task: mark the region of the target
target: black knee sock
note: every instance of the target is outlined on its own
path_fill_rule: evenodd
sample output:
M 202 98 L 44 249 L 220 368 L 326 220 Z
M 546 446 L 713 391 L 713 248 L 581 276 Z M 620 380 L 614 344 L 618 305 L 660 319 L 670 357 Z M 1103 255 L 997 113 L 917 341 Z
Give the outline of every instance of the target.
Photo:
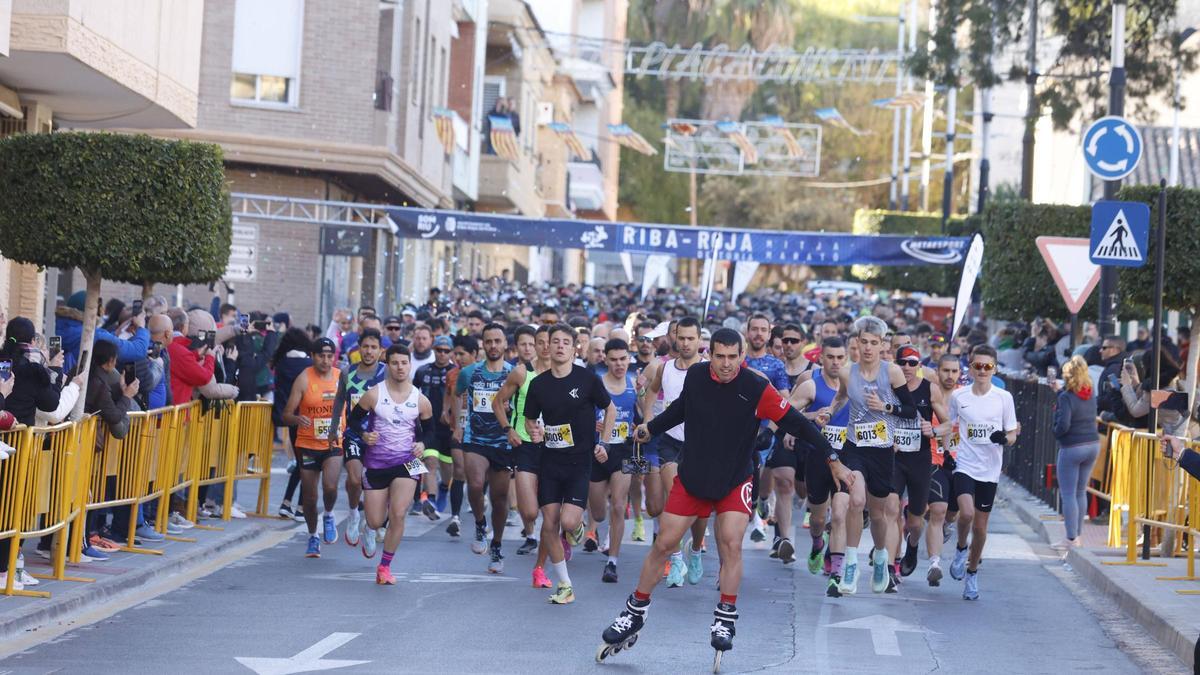
M 300 471 L 302 470 L 298 468 L 292 473 L 289 476 L 283 499 L 292 504 L 292 499 L 300 483 L 301 478 Z
M 461 510 L 464 498 L 464 490 L 465 486 L 462 481 L 455 481 L 450 488 L 450 495 L 451 511 L 453 516 L 458 516 Z

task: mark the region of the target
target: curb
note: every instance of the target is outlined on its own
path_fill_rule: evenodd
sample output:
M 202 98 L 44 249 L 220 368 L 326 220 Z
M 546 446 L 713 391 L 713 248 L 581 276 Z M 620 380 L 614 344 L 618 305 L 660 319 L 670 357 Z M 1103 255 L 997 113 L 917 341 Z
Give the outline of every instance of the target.
M 251 524 L 234 534 L 229 534 L 213 541 L 210 545 L 191 546 L 175 555 L 156 557 L 155 562 L 110 580 L 81 584 L 42 601 L 30 604 L 8 616 L 0 617 L 0 641 L 58 622 L 81 610 L 96 608 L 104 603 L 159 579 L 190 570 L 211 558 L 236 548 L 252 543 L 284 530 L 264 522 L 263 524 Z
M 1085 549 L 1073 548 L 1067 552 L 1065 562 L 1096 590 L 1114 600 L 1118 607 L 1137 623 L 1161 645 L 1172 652 L 1188 666 L 1194 668 L 1195 650 L 1195 636 L 1186 634 L 1167 617 L 1105 574 L 1100 557 Z M 1053 510 L 1007 477 L 1002 477 L 1002 488 L 1009 498 L 1009 504 L 1020 519 L 1031 528 L 1047 543 L 1065 537 L 1065 528 L 1061 521 L 1046 521 L 1040 516 L 1055 514 Z

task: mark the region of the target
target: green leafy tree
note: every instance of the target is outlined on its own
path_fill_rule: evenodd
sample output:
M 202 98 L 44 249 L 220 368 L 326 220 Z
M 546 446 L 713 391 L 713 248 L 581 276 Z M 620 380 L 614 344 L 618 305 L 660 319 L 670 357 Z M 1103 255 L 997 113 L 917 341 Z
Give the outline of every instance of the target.
M 208 282 L 220 277 L 228 259 L 231 235 L 230 206 L 220 149 L 216 145 L 107 133 L 20 134 L 0 140 L 0 253 L 14 261 L 67 269 L 78 266 L 88 283 L 80 354 L 91 351 L 102 279 L 140 284 Z

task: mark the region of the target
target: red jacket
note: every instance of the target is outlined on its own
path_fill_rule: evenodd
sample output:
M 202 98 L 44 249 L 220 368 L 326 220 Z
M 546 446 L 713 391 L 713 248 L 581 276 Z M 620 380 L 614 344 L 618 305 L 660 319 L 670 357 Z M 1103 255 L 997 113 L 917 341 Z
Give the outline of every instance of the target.
M 207 383 L 213 377 L 215 365 L 214 357 L 209 353 L 201 361 L 190 348 L 191 339 L 184 336 L 176 336 L 167 347 L 170 360 L 170 384 L 172 395 L 172 400 L 176 405 L 192 401 L 194 389 Z

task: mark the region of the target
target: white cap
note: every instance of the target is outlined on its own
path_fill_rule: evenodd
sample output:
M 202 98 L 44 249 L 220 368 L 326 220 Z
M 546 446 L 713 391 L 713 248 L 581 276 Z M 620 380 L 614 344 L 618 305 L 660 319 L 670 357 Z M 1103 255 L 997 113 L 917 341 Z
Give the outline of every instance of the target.
M 656 326 L 648 335 L 651 339 L 655 339 L 666 336 L 669 331 L 669 326 L 671 324 L 667 321 L 663 321 Z

